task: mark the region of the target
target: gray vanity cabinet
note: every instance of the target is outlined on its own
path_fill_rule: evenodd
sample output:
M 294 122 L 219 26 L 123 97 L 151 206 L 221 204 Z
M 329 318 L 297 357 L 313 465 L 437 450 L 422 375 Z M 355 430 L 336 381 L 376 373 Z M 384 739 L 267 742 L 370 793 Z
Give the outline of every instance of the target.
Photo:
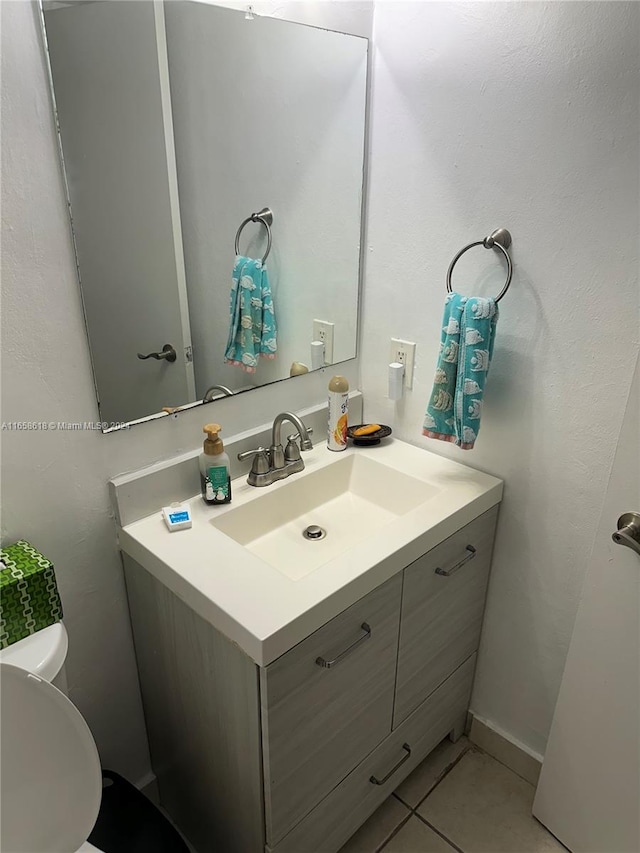
M 273 849 L 273 853 L 335 853 L 355 831 L 389 796 L 406 776 L 450 733 L 460 726 L 456 734 L 461 734 L 469 699 L 476 658 L 475 653 L 462 665 L 424 702 L 369 755 L 327 796 Z M 271 853 L 273 848 L 267 847 L 267 853 Z
M 394 728 L 405 719 L 439 684 L 477 649 L 481 630 L 498 508 L 494 507 L 450 537 L 407 567 L 404 572 L 400 636 L 394 716 Z
M 161 802 L 200 853 L 335 853 L 376 808 L 448 733 L 458 737 L 464 728 L 479 640 L 497 511 L 495 506 L 335 617 L 268 666 L 259 668 L 238 648 L 127 555 L 123 557 L 153 768 L 158 780 Z
M 272 845 L 280 839 L 390 733 L 392 723 L 402 577 L 400 573 L 350 607 L 260 672 L 267 842 Z

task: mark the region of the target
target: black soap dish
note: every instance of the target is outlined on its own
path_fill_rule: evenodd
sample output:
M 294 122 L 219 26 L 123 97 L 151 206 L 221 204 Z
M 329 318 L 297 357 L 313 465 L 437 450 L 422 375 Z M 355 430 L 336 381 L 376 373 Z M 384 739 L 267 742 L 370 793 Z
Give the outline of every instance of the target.
M 382 438 L 387 437 L 392 434 L 392 430 L 389 426 L 381 424 L 379 429 L 376 431 L 367 435 L 354 436 L 354 431 L 364 426 L 368 426 L 368 424 L 358 424 L 360 425 L 349 426 L 347 430 L 348 437 L 351 438 L 356 446 L 373 446 L 379 444 Z

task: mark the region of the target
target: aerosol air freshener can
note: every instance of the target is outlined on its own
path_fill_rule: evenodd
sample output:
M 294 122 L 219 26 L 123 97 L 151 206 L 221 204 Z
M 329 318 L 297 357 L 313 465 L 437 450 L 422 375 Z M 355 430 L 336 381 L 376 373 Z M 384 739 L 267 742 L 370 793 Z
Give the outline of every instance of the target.
M 347 443 L 348 408 L 348 396 L 349 386 L 348 381 L 344 376 L 336 375 L 330 381 L 328 387 L 328 405 L 329 413 L 327 443 L 328 449 L 335 451 L 342 451 L 346 449 Z

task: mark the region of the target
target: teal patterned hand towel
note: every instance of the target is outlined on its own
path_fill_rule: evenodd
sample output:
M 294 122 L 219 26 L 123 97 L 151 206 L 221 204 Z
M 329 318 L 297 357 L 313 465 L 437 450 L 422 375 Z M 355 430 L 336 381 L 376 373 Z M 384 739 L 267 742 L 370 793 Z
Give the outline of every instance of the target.
M 252 373 L 256 371 L 259 358 L 275 359 L 277 347 L 277 331 L 274 305 L 267 271 L 260 261 L 237 255 L 233 271 L 230 298 L 230 326 L 224 359 L 225 363 L 240 366 L 245 372 Z
M 472 449 L 479 431 L 484 389 L 493 351 L 498 313 L 496 301 L 490 298 L 466 297 L 454 292 L 446 297 L 440 348 L 433 389 L 426 411 L 422 434 L 428 437 L 455 443 L 462 449 Z

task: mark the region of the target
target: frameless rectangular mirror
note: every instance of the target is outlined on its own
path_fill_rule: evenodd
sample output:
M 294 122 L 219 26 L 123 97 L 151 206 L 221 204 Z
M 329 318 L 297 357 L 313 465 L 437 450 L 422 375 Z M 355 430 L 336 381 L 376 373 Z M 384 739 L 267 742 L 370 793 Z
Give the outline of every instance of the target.
M 249 390 L 312 367 L 312 340 L 323 337 L 325 365 L 355 357 L 361 251 L 361 222 L 366 115 L 368 39 L 187 0 L 88 0 L 54 0 L 41 4 L 81 288 L 101 420 L 106 423 L 139 421 L 219 395 Z M 258 347 L 260 311 L 248 323 L 253 339 L 241 337 L 245 316 L 235 315 L 239 302 L 231 287 L 238 227 L 249 219 L 238 238 L 238 254 L 261 261 L 267 250 L 267 218 L 249 218 L 267 207 L 272 213 L 270 251 L 266 262 L 277 328 L 258 363 L 254 373 L 224 361 L 229 339 Z

